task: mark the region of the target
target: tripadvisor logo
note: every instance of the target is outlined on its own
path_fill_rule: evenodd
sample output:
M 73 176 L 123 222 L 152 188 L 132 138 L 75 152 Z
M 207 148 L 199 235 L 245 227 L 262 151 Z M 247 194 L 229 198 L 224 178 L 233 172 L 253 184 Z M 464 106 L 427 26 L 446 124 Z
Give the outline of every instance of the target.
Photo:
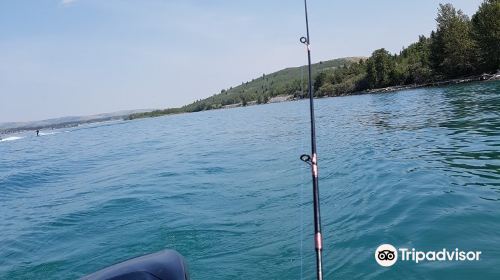
M 397 262 L 398 258 L 398 253 L 395 247 L 389 244 L 383 244 L 378 247 L 375 252 L 375 259 L 379 265 L 386 267 L 392 266 L 393 265 Z
M 407 261 L 417 263 L 424 261 L 432 262 L 435 261 L 479 261 L 480 259 L 481 251 L 463 251 L 456 248 L 453 250 L 444 249 L 437 251 L 420 251 L 415 249 L 401 248 L 397 249 L 393 246 L 389 244 L 382 244 L 375 251 L 375 259 L 380 266 L 389 267 L 393 265 L 398 261 L 398 256 L 400 261 Z

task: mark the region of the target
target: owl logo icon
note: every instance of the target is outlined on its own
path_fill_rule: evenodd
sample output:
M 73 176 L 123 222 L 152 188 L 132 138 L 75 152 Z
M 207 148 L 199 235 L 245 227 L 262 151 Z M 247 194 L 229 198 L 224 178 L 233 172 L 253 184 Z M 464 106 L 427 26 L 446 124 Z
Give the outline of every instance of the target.
M 397 262 L 398 257 L 398 253 L 396 248 L 393 246 L 389 244 L 383 244 L 378 247 L 375 251 L 375 259 L 379 265 L 383 266 L 384 267 L 389 267 L 393 265 Z

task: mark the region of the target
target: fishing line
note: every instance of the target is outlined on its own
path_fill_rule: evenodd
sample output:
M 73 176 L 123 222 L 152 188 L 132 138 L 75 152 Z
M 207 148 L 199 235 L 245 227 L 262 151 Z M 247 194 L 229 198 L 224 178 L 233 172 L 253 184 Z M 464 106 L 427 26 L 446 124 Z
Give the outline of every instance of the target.
M 304 221 L 303 217 L 304 205 L 304 188 L 303 184 L 305 177 L 305 173 L 301 171 L 300 198 L 299 204 L 300 206 L 300 261 L 300 279 L 302 280 L 303 278 L 303 230 L 304 232 L 303 227 Z M 301 93 L 300 91 L 301 97 L 302 97 L 304 93 L 304 73 L 305 63 L 304 66 L 301 66 L 301 83 L 300 88 L 301 86 Z M 307 137 L 301 137 L 302 141 L 301 142 L 302 146 L 301 147 L 301 152 L 305 150 L 306 142 L 305 144 L 306 138 Z M 303 110 L 300 110 L 300 115 L 302 115 L 305 110 L 301 109 Z M 303 108 L 303 106 L 299 106 L 299 108 Z

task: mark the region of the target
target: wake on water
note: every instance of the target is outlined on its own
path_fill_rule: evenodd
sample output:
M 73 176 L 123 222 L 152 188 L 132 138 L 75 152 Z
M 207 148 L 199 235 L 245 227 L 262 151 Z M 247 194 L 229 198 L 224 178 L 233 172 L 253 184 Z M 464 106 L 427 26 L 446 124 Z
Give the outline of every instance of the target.
M 0 142 L 8 141 L 12 141 L 17 140 L 24 138 L 25 137 L 17 136 L 10 136 L 12 137 L 8 137 L 6 138 L 0 139 Z
M 19 140 L 25 138 L 25 136 L 9 136 L 11 137 L 1 138 L 0 137 L 0 142 L 12 141 Z M 56 131 L 58 132 L 41 132 L 40 131 L 39 136 L 46 136 L 53 135 L 61 133 L 62 132 Z
M 60 133 L 61 132 L 51 132 L 43 133 L 45 132 L 41 132 L 40 131 L 39 136 L 43 136 L 52 135 Z

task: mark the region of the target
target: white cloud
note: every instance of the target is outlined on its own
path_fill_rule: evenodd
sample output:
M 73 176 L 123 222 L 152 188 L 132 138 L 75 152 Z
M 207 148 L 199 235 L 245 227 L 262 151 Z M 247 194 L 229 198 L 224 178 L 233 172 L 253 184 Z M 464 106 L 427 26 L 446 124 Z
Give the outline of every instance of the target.
M 77 1 L 78 0 L 62 0 L 61 3 L 63 5 L 69 5 Z

